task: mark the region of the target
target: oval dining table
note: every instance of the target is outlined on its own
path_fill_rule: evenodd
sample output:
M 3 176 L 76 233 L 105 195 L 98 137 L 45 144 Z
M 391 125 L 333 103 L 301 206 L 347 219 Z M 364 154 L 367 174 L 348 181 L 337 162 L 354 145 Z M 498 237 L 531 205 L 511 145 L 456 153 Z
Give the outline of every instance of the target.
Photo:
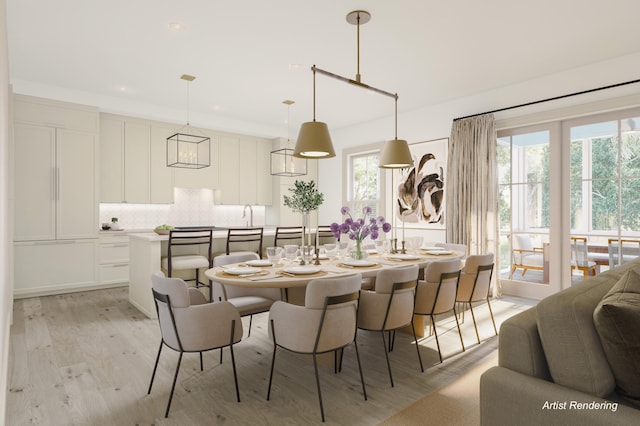
M 296 271 L 295 267 L 299 266 L 299 261 L 282 261 L 275 265 L 253 266 L 244 262 L 217 267 L 206 270 L 205 274 L 207 278 L 223 285 L 257 288 L 283 288 L 283 299 L 295 304 L 304 304 L 304 289 L 309 281 L 317 278 L 345 276 L 360 272 L 364 278 L 374 278 L 379 270 L 417 264 L 421 270 L 429 263 L 434 261 L 460 259 L 464 257 L 464 253 L 449 251 L 440 254 L 427 250 L 422 250 L 414 254 L 370 254 L 366 261 L 372 264 L 365 266 L 353 266 L 351 261 L 339 259 L 320 259 L 320 264 L 316 265 L 315 260 L 306 265 L 313 268 L 305 270 L 301 273 L 292 273 L 287 271 Z M 424 329 L 423 316 L 416 316 L 416 332 Z M 249 273 L 243 274 L 239 268 L 246 268 Z M 226 270 L 233 271 L 233 273 L 226 272 Z

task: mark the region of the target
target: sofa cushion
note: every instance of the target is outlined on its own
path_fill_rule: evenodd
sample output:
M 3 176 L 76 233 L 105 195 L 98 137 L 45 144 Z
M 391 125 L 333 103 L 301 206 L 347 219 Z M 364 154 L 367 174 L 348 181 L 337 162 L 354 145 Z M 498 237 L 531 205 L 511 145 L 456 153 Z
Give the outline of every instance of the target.
M 538 330 L 551 376 L 554 382 L 564 386 L 600 397 L 606 397 L 615 390 L 615 380 L 602 346 L 593 318 L 595 308 L 604 296 L 629 268 L 640 270 L 640 260 L 627 263 L 619 267 L 605 272 L 540 301 L 536 308 L 538 315 Z
M 593 315 L 596 328 L 600 337 L 605 354 L 615 378 L 618 392 L 636 405 L 640 405 L 640 273 L 635 270 L 628 270 L 597 305 Z

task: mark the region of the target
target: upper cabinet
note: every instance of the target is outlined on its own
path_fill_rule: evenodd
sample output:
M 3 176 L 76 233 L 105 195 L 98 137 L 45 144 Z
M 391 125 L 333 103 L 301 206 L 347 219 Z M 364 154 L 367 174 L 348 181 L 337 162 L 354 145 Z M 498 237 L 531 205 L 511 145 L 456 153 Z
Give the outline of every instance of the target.
M 166 166 L 167 146 L 166 141 L 180 126 L 170 124 L 103 113 L 100 116 L 100 201 L 106 203 L 173 203 L 173 188 L 206 188 L 214 191 L 216 204 L 237 205 L 271 205 L 273 198 L 273 181 L 270 171 L 271 140 L 198 128 L 203 133 L 210 138 L 210 166 L 198 170 Z
M 152 125 L 149 121 L 136 119 L 108 114 L 101 114 L 100 160 L 100 201 L 104 203 L 137 203 L 141 204 L 156 203 L 169 203 L 173 201 L 173 173 L 163 164 L 159 164 L 166 156 L 166 134 L 168 129 Z
M 14 99 L 14 124 L 13 133 L 15 210 L 14 215 L 14 240 L 21 241 L 97 238 L 98 228 L 97 170 L 98 150 L 98 110 L 82 106 L 17 95 Z

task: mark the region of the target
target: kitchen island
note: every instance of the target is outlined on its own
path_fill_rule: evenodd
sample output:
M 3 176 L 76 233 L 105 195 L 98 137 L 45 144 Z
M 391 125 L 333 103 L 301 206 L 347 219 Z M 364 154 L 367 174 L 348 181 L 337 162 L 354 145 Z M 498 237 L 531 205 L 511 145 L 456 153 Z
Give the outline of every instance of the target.
M 161 271 L 161 259 L 167 255 L 168 235 L 159 235 L 154 232 L 129 233 L 129 302 L 148 317 L 153 318 L 157 317 L 151 289 L 151 275 L 156 271 Z M 213 230 L 213 245 L 212 250 L 214 256 L 225 252 L 226 246 L 227 230 Z M 275 234 L 275 227 L 265 226 L 263 236 L 263 248 L 273 245 Z M 184 277 L 176 273 L 176 276 Z

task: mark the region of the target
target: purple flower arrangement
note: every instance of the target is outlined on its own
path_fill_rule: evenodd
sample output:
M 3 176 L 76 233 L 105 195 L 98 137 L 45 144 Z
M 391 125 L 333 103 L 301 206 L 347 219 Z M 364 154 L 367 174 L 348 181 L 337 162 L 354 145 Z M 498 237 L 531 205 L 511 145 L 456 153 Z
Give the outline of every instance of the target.
M 368 205 L 362 209 L 363 217 L 358 219 L 353 218 L 348 207 L 345 206 L 341 208 L 341 213 L 345 218 L 343 224 L 333 223 L 330 225 L 331 231 L 338 240 L 341 234 L 347 234 L 351 240 L 355 240 L 356 242 L 360 242 L 368 236 L 372 240 L 376 240 L 381 232 L 388 233 L 391 229 L 391 224 L 385 221 L 384 216 L 370 217 L 372 210 Z

